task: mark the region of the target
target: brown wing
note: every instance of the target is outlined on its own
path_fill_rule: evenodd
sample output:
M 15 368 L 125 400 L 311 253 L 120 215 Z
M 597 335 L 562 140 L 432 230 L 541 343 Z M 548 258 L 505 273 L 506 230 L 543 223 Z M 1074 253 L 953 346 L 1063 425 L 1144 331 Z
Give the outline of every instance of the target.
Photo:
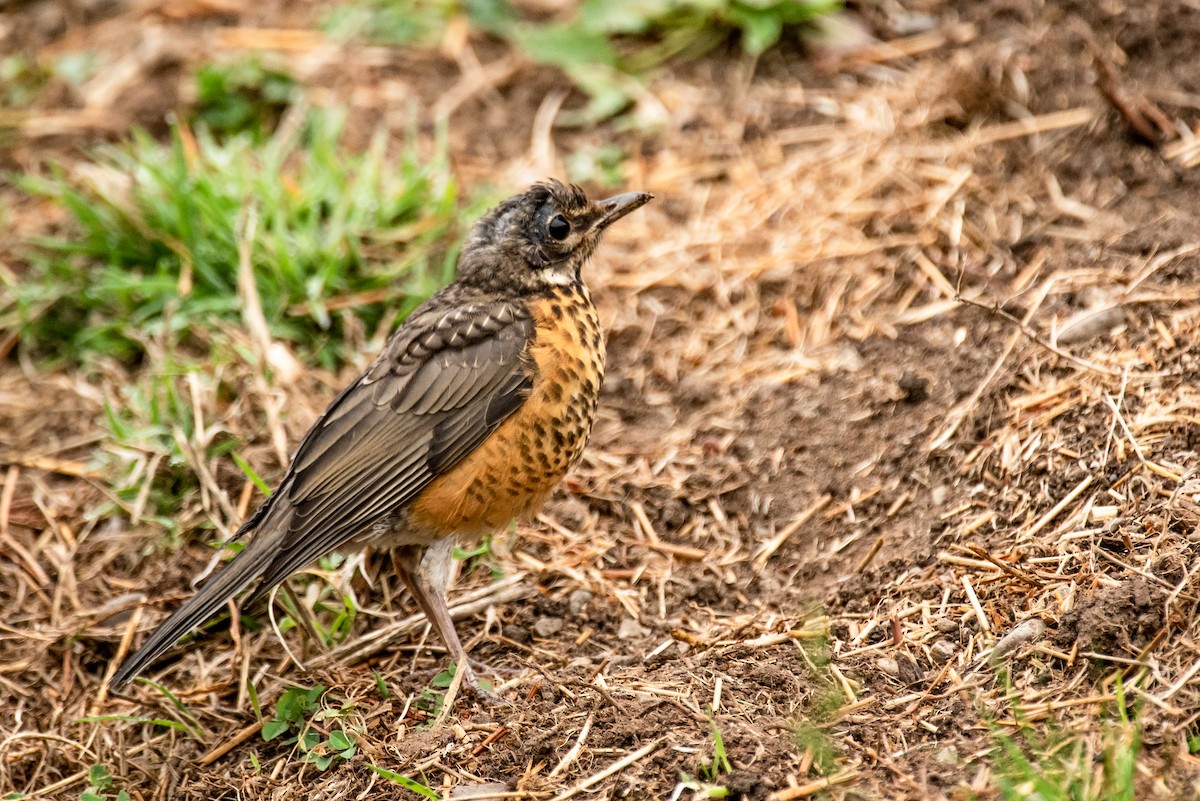
M 535 324 L 523 308 L 510 303 L 463 305 L 453 310 L 418 309 L 397 333 L 374 364 L 339 395 L 304 438 L 280 487 L 243 526 L 238 536 L 254 530 L 257 534 L 236 558 L 169 617 L 121 667 L 112 680 L 118 684 L 134 676 L 185 633 L 206 620 L 232 596 L 261 576 L 254 597 L 266 591 L 290 574 L 355 537 L 384 516 L 409 502 L 423 487 L 472 451 L 526 399 L 531 380 L 528 350 Z
M 291 510 L 277 553 L 264 574 L 261 585 L 264 589 L 369 528 L 371 524 L 410 501 L 427 484 L 472 451 L 525 400 L 531 382 L 527 352 L 535 324 L 523 308 L 512 303 L 465 306 L 448 313 L 429 313 L 405 326 L 415 334 L 397 338 L 371 368 L 341 394 L 304 439 L 281 486 L 278 504 Z

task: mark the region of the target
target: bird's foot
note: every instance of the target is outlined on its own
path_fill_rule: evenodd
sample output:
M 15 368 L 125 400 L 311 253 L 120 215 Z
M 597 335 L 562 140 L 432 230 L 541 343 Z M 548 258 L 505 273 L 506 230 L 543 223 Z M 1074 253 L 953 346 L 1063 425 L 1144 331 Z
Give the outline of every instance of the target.
M 461 667 L 464 671 L 463 684 L 469 687 L 476 697 L 487 705 L 494 706 L 504 703 L 504 697 L 494 689 L 496 683 L 485 678 L 480 678 L 480 673 L 489 674 L 496 676 L 496 671 L 489 666 L 476 660 L 466 659 Z

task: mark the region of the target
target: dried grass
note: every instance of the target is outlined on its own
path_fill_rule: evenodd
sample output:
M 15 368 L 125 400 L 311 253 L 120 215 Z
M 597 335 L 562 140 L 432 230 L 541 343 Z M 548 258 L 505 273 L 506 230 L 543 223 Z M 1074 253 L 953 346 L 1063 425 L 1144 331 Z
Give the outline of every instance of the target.
M 670 127 L 625 166 L 627 184 L 654 192 L 660 200 L 614 233 L 591 274 L 613 342 L 609 396 L 583 469 L 498 561 L 510 577 L 496 584 L 474 571 L 454 596 L 479 644 L 519 670 L 506 689 L 514 704 L 489 711 L 462 700 L 435 730 L 417 701 L 441 650 L 424 646 L 423 622 L 369 558 L 310 575 L 356 597 L 362 620 L 346 643 L 324 652 L 299 628 L 278 636 L 242 626 L 192 647 L 159 673 L 208 733 L 201 742 L 154 725 L 76 722 L 93 713 L 178 718 L 179 710 L 153 689 L 107 690 L 105 672 L 210 557 L 194 544 L 166 553 L 134 504 L 123 518 L 90 514 L 112 498 L 90 460 L 102 398 L 121 398 L 119 370 L 92 380 L 9 365 L 0 377 L 0 453 L 6 466 L 0 504 L 0 705 L 0 789 L 76 798 L 93 763 L 103 763 L 146 797 L 385 798 L 395 789 L 360 764 L 317 774 L 283 749 L 264 747 L 261 772 L 246 762 L 258 731 L 243 686 L 252 677 L 265 707 L 290 681 L 322 682 L 350 702 L 364 760 L 452 789 L 502 777 L 508 789 L 482 797 L 565 799 L 598 791 L 660 797 L 711 748 L 706 709 L 726 734 L 737 770 L 767 777 L 751 797 L 937 797 L 930 770 L 954 773 L 943 785 L 989 787 L 987 719 L 1044 721 L 1093 739 L 1119 679 L 1144 716 L 1146 774 L 1169 770 L 1176 790 L 1196 775 L 1185 741 L 1200 715 L 1200 665 L 1195 548 L 1200 516 L 1200 481 L 1194 477 L 1200 306 L 1195 288 L 1163 276 L 1176 264 L 1195 266 L 1196 244 L 1149 255 L 1112 247 L 1132 230 L 1103 179 L 1066 194 L 1054 172 L 1065 142 L 1097 129 L 1101 102 L 1035 114 L 1022 53 L 985 32 L 954 28 L 866 52 L 840 76 L 803 82 L 790 64 L 711 61 L 663 77 L 650 89 L 668 111 Z M 837 469 L 801 463 L 793 450 L 738 456 L 737 443 L 759 444 L 745 411 L 769 395 L 865 383 L 863 349 L 933 331 L 946 347 L 979 348 L 984 365 L 909 449 L 944 491 L 884 479 L 878 453 L 845 478 L 853 490 L 762 501 L 759 469 L 791 491 L 786 475 Z M 223 402 L 202 377 L 188 385 L 198 416 L 252 443 L 245 455 L 268 473 L 329 398 L 338 377 L 302 375 L 286 386 L 268 386 L 246 366 L 246 395 Z M 201 486 L 179 518 L 228 531 L 254 500 L 253 486 L 227 464 L 206 462 L 201 438 L 185 449 Z M 514 184 L 562 168 L 560 154 L 597 136 L 553 132 L 558 99 L 530 116 L 527 153 L 486 169 L 495 183 Z M 834 770 L 821 775 L 812 750 L 787 745 L 799 709 L 812 709 L 822 685 L 839 697 L 840 711 L 819 726 L 842 753 Z M 528 72 L 504 58 L 471 71 L 425 115 L 463 120 L 474 101 Z M 934 511 L 928 559 L 888 528 L 922 502 Z M 826 616 L 815 616 L 790 585 L 809 563 L 828 565 Z M 1102 295 L 1110 324 L 1080 335 L 1070 302 Z M 516 640 L 507 635 L 547 617 L 568 617 L 562 635 Z M 816 664 L 807 651 L 827 631 L 830 664 Z M 280 30 L 280 49 L 319 47 Z M 470 181 L 484 166 L 464 153 L 459 166 Z M 963 105 L 1004 94 L 993 113 Z M 218 34 L 226 47 L 246 46 L 236 28 Z M 251 344 L 263 359 L 270 349 L 259 326 Z M 380 699 L 371 670 L 395 690 Z M 705 581 L 720 597 L 685 592 Z M 1098 640 L 1072 638 L 1086 624 Z

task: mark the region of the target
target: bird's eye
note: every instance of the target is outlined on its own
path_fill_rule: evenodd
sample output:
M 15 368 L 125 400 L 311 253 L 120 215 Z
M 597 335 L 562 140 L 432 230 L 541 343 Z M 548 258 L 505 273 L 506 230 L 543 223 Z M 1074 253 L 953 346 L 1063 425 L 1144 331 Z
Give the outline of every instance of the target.
M 568 221 L 561 215 L 556 215 L 548 222 L 548 231 L 551 237 L 559 241 L 566 239 L 570 232 L 571 227 Z

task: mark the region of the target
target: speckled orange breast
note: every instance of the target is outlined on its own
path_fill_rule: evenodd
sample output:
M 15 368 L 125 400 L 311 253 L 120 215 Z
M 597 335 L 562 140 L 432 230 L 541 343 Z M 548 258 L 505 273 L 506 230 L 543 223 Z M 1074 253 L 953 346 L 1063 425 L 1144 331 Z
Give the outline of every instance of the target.
M 530 304 L 536 323 L 536 336 L 529 353 L 537 367 L 529 397 L 483 444 L 448 472 L 431 482 L 409 508 L 409 523 L 438 532 L 476 533 L 500 529 L 512 519 L 534 513 L 557 483 L 579 461 L 590 434 L 595 415 L 604 368 L 605 350 L 596 310 L 585 286 L 572 286 Z

